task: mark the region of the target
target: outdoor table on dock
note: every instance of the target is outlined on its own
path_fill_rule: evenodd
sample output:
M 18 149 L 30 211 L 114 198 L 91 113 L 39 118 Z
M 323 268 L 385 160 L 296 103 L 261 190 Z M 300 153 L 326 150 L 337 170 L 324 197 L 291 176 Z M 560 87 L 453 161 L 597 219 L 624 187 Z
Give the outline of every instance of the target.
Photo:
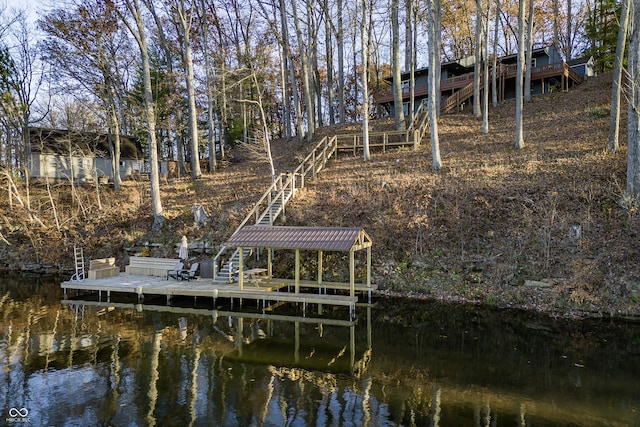
M 257 283 L 267 278 L 267 269 L 263 268 L 256 268 L 252 269 L 246 270 L 243 273 L 243 277 L 248 281 L 253 283 Z

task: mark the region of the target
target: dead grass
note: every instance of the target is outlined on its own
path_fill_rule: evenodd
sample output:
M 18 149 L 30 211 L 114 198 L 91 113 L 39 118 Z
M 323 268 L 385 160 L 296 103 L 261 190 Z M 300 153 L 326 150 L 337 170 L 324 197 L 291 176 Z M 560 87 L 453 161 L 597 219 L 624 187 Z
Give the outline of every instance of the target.
M 606 151 L 611 76 L 601 76 L 568 92 L 542 96 L 525 105 L 525 149 L 514 150 L 514 103 L 508 102 L 491 111 L 489 135 L 481 135 L 481 122 L 468 114 L 443 116 L 439 123 L 443 170 L 432 172 L 430 145 L 427 140 L 417 151 L 405 149 L 382 154 L 373 152 L 370 162 L 343 153 L 298 195 L 286 212 L 288 225 L 335 226 L 363 226 L 373 239 L 374 281 L 386 292 L 562 313 L 639 314 L 640 280 L 637 207 L 621 204 L 626 178 L 626 127 L 621 130 L 622 149 L 613 155 Z M 120 193 L 102 190 L 103 211 L 98 211 L 92 201 L 84 217 L 67 197 L 63 230 L 37 230 L 5 203 L 0 206 L 1 232 L 13 246 L 2 246 L 6 268 L 16 268 L 29 260 L 61 269 L 70 267 L 72 245 L 81 243 L 93 258 L 118 254 L 122 265 L 127 262 L 123 248 L 157 241 L 156 255 L 171 255 L 181 235 L 208 240 L 214 248 L 228 237 L 269 184 L 268 166 L 234 152 L 234 162 L 201 180 L 178 179 L 162 184 L 162 200 L 168 222 L 161 235 L 149 234 L 151 220 L 147 183 L 127 182 Z M 272 149 L 278 172 L 293 170 L 306 153 L 307 144 L 274 140 Z M 32 190 L 37 212 L 46 224 L 53 224 L 43 189 Z M 213 220 L 200 229 L 193 224 L 192 206 L 203 205 Z M 318 136 L 360 129 L 352 124 L 318 130 Z M 550 282 L 553 286 L 546 288 L 524 286 L 530 280 Z M 87 187 L 81 194 L 88 202 L 95 191 Z M 388 128 L 392 123 L 387 119 L 375 125 Z M 287 270 L 286 260 L 280 269 Z

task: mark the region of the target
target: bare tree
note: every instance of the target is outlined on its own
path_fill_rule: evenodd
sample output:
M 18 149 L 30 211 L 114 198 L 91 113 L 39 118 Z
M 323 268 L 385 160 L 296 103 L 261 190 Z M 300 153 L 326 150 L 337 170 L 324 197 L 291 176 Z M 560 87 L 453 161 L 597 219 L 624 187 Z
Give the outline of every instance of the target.
M 271 150 L 270 135 L 267 123 L 267 119 L 264 108 L 263 99 L 263 90 L 260 86 L 256 75 L 253 71 L 249 76 L 241 80 L 236 84 L 241 84 L 243 80 L 251 79 L 256 90 L 258 100 L 246 99 L 238 99 L 237 102 L 249 103 L 257 106 L 259 111 L 261 120 L 260 129 L 255 132 L 256 139 L 255 144 L 247 144 L 249 151 L 261 157 L 264 156 L 269 164 L 271 177 L 271 181 L 275 182 L 276 177 L 274 164 Z M 263 148 L 261 151 L 259 147 Z
M 482 120 L 482 133 L 486 135 L 489 131 L 489 113 L 488 109 L 489 103 L 489 68 L 488 47 L 489 37 L 488 39 L 489 29 L 488 27 L 489 21 L 490 4 L 488 0 L 486 12 L 482 13 L 483 39 L 483 75 Z
M 371 4 L 369 0 L 361 0 L 362 13 L 360 31 L 362 70 L 362 130 L 363 154 L 365 162 L 370 160 L 369 139 L 369 96 L 368 81 L 369 53 L 371 38 L 370 26 L 372 22 L 371 15 Z
M 214 81 L 215 73 L 212 62 L 210 57 L 208 17 L 205 0 L 200 0 L 199 9 L 198 10 L 202 36 L 203 53 L 205 58 L 206 87 L 207 103 L 207 121 L 208 135 L 209 157 L 209 171 L 214 172 L 217 167 L 217 157 L 215 139 L 215 131 L 216 127 L 214 118 L 216 109 L 214 93 Z
M 534 13 L 534 0 L 529 0 L 529 9 L 527 22 L 526 47 L 526 61 L 524 85 L 524 102 L 531 102 L 531 78 L 532 56 L 533 45 Z
M 498 103 L 498 98 L 497 75 L 498 71 L 497 56 L 498 56 L 497 52 L 498 40 L 500 21 L 500 0 L 496 0 L 495 20 L 494 25 L 493 51 L 492 66 L 492 106 L 497 109 Z
M 184 65 L 189 113 L 189 130 L 191 154 L 191 173 L 192 179 L 198 179 L 201 175 L 201 170 L 199 156 L 198 114 L 195 96 L 195 80 L 192 56 L 191 37 L 191 32 L 194 15 L 196 8 L 187 9 L 184 0 L 173 0 L 172 3 L 173 14 L 179 23 L 178 27 L 181 31 L 183 46 L 183 54 L 182 56 Z
M 337 34 L 338 64 L 338 106 L 339 122 L 344 123 L 346 119 L 345 104 L 345 88 L 344 83 L 345 79 L 344 70 L 344 39 L 343 6 L 343 0 L 337 0 L 337 19 L 338 23 Z
M 145 117 L 147 124 L 150 171 L 151 204 L 154 220 L 152 228 L 155 231 L 159 231 L 162 227 L 165 221 L 160 195 L 158 157 L 156 134 L 155 104 L 151 84 L 151 78 L 149 54 L 147 45 L 146 32 L 143 20 L 142 11 L 138 0 L 123 0 L 126 10 L 131 16 L 134 22 L 130 22 L 129 18 L 122 12 L 118 13 L 123 22 L 127 27 L 137 43 L 140 50 L 143 74 L 145 107 Z
M 519 0 L 518 25 L 518 47 L 517 60 L 516 83 L 516 123 L 515 146 L 516 149 L 520 149 L 524 148 L 523 126 L 523 76 L 525 56 L 524 48 L 525 46 L 524 10 L 524 2 L 527 0 Z
M 621 85 L 623 72 L 623 61 L 628 30 L 628 26 L 630 17 L 631 0 L 622 0 L 622 6 L 619 31 L 617 39 L 616 52 L 613 74 L 612 91 L 612 107 L 610 113 L 610 122 L 608 142 L 608 151 L 615 152 L 619 147 L 619 134 Z
M 310 60 L 306 46 L 304 42 L 303 34 L 299 19 L 296 5 L 296 1 L 292 1 L 291 6 L 295 25 L 301 64 L 301 71 L 303 83 L 303 91 L 306 104 L 307 131 L 306 135 L 308 143 L 312 140 L 315 129 L 315 125 L 313 112 L 314 110 L 313 99 L 311 94 L 310 69 Z
M 392 64 L 392 81 L 394 100 L 394 114 L 396 130 L 404 129 L 405 124 L 402 83 L 401 77 L 400 54 L 400 37 L 398 13 L 399 9 L 399 0 L 392 0 L 391 5 L 392 46 L 392 56 L 391 60 Z M 407 52 L 408 56 L 411 53 Z
M 440 28 L 437 28 L 435 24 L 439 20 L 436 16 L 439 12 L 439 6 L 436 10 L 437 4 L 436 0 L 429 0 L 427 3 L 428 11 L 427 28 L 428 36 L 428 54 L 429 62 L 428 69 L 429 75 L 428 92 L 428 108 L 430 128 L 430 133 L 432 149 L 432 169 L 437 170 L 441 169 L 442 164 L 439 147 L 439 141 L 437 117 L 437 104 L 436 99 L 439 95 L 440 91 L 438 83 L 437 63 L 436 56 L 440 54 L 436 50 L 440 33 Z
M 481 78 L 482 50 L 482 39 L 483 41 L 482 33 L 483 29 L 482 20 L 482 0 L 476 0 L 476 19 L 475 42 L 475 59 L 474 68 L 473 91 L 473 113 L 475 117 L 481 117 L 480 102 L 480 84 Z
M 628 147 L 627 174 L 626 195 L 634 199 L 635 203 L 640 197 L 640 7 L 633 2 L 634 6 L 630 9 L 634 12 L 630 16 L 630 39 L 628 57 L 629 82 L 628 129 Z

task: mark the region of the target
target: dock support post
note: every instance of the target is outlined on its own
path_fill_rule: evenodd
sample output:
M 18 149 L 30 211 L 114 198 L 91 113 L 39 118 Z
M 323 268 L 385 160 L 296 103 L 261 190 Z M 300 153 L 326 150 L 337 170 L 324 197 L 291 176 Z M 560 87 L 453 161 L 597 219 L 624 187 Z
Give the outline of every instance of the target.
M 300 291 L 300 250 L 296 248 L 295 253 L 295 292 L 297 295 Z

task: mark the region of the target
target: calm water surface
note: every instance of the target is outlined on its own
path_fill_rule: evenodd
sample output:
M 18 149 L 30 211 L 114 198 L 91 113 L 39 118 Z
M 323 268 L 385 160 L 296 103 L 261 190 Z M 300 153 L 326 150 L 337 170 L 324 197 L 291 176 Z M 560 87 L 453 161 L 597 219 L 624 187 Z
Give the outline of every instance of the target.
M 640 426 L 640 324 L 607 320 L 569 321 L 518 313 L 433 303 L 378 299 L 372 307 L 359 307 L 357 320 L 352 322 L 343 310 L 308 310 L 304 315 L 286 304 L 265 312 L 224 306 L 221 300 L 215 310 L 211 300 L 175 300 L 167 307 L 165 298 L 145 299 L 143 306 L 130 297 L 114 298 L 107 304 L 92 297 L 64 299 L 58 280 L 0 275 L 0 425 L 69 426 L 521 426 Z

